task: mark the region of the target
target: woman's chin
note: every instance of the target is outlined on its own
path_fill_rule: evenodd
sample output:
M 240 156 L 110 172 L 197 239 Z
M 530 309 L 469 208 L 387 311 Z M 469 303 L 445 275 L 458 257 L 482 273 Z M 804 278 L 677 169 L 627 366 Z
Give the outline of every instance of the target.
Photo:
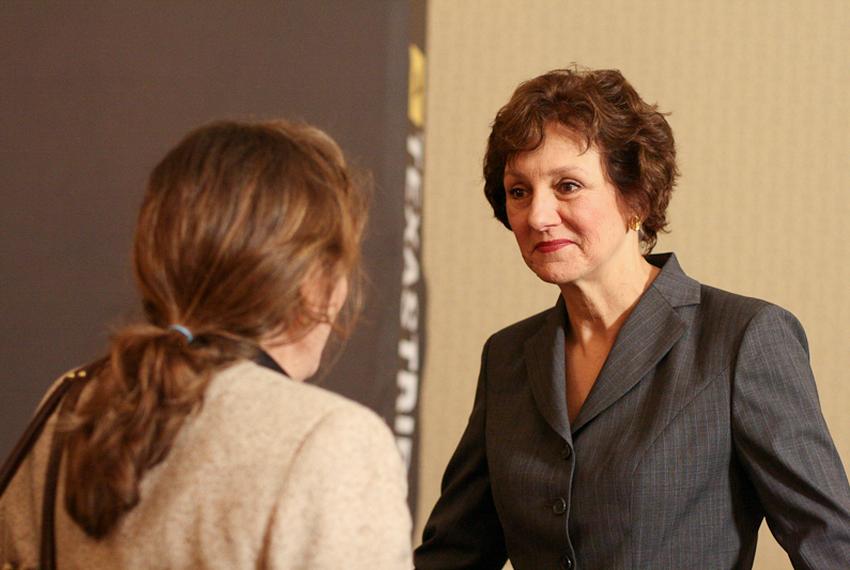
M 573 263 L 559 262 L 550 263 L 540 264 L 536 263 L 528 264 L 530 268 L 537 276 L 542 281 L 556 285 L 563 285 L 576 280 L 580 275 Z

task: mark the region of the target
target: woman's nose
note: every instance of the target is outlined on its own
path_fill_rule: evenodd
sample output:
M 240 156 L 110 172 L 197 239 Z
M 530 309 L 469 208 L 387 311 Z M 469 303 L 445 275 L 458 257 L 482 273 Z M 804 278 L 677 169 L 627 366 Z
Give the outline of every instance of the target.
M 535 192 L 528 210 L 528 220 L 529 226 L 538 231 L 542 231 L 552 226 L 558 225 L 561 221 L 560 214 L 558 210 L 558 200 L 548 192 Z

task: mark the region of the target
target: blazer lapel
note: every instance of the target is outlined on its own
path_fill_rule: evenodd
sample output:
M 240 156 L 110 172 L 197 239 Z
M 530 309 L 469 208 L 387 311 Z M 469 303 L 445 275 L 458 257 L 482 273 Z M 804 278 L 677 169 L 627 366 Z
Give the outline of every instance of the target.
M 543 326 L 539 331 L 527 339 L 524 345 L 524 351 L 529 383 L 538 408 L 546 421 L 562 438 L 569 442 L 571 438 L 565 395 L 564 343 L 565 337 L 565 307 L 563 299 L 559 296 L 558 302 L 549 312 Z
M 580 411 L 572 428 L 572 433 L 576 432 L 623 396 L 653 368 L 683 335 L 687 326 L 674 307 L 699 303 L 699 284 L 685 275 L 671 253 L 658 256 L 649 256 L 648 260 L 653 264 L 662 265 L 662 270 L 651 287 L 646 291 L 619 333 L 616 341 L 592 389 Z

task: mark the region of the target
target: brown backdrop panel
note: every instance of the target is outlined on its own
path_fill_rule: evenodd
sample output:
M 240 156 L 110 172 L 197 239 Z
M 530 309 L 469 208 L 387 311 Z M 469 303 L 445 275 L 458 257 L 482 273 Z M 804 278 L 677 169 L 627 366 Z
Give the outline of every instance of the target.
M 236 3 L 201 1 L 171 3 L 5 2 L 0 7 L 0 73 L 0 187 L 4 201 L 0 214 L 0 300 L 2 304 L 0 404 L 0 454 L 6 455 L 48 383 L 63 371 L 103 352 L 109 327 L 120 323 L 136 311 L 129 256 L 134 219 L 148 172 L 166 149 L 191 127 L 218 117 L 288 117 L 305 119 L 329 131 L 357 163 L 374 171 L 377 188 L 365 249 L 366 267 L 370 280 L 365 318 L 323 385 L 365 403 L 390 420 L 395 416 L 402 254 L 409 7 L 407 1 L 305 1 Z

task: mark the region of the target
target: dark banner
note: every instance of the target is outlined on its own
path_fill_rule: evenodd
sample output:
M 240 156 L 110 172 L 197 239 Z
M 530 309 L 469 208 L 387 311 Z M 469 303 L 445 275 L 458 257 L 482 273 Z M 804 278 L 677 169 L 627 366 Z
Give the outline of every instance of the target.
M 189 129 L 214 119 L 285 117 L 313 122 L 336 138 L 354 163 L 374 173 L 373 207 L 364 245 L 364 264 L 368 279 L 365 310 L 355 334 L 344 344 L 331 371 L 317 382 L 377 410 L 396 433 L 401 451 L 415 474 L 417 410 L 424 324 L 420 250 L 424 65 L 424 2 L 401 0 L 251 2 L 197 0 L 170 3 L 42 2 L 5 2 L 0 5 L 0 33 L 4 39 L 0 101 L 0 189 L 4 195 L 0 214 L 0 300 L 4 322 L 0 344 L 0 454 L 4 457 L 25 425 L 47 385 L 63 371 L 103 354 L 109 330 L 139 315 L 130 269 L 132 231 L 147 175 L 159 158 Z M 411 500 L 416 496 L 415 480 L 411 479 Z
M 404 192 L 403 268 L 401 276 L 400 310 L 399 314 L 400 332 L 397 351 L 399 366 L 396 376 L 398 393 L 395 403 L 394 429 L 397 443 L 408 465 L 411 508 L 415 511 L 415 500 L 418 484 L 418 407 L 425 347 L 425 286 L 421 264 L 422 222 L 426 69 L 425 45 L 426 31 L 426 0 L 413 0 L 410 19 L 411 39 L 408 49 L 409 60 L 407 117 L 408 129 L 406 140 L 406 162 Z

